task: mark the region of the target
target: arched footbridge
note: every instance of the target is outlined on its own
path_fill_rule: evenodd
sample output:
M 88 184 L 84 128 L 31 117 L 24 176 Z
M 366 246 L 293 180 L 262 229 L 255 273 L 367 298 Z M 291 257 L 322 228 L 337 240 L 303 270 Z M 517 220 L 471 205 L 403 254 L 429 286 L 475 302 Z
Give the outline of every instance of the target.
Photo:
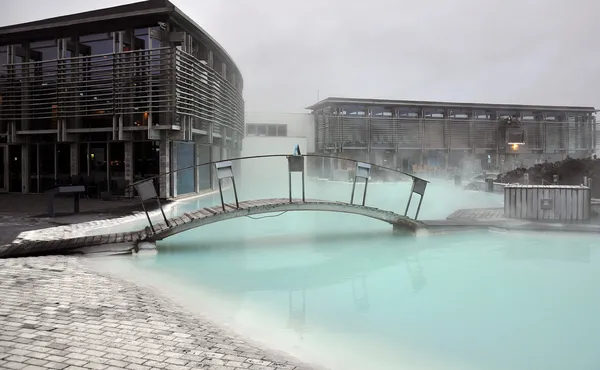
M 225 210 L 220 206 L 203 208 L 195 212 L 185 213 L 180 216 L 168 220 L 169 226 L 165 223 L 154 226 L 155 231 L 148 233 L 147 241 L 157 241 L 188 230 L 209 224 L 240 217 L 271 213 L 298 211 L 316 211 L 345 213 L 359 215 L 375 219 L 389 223 L 397 230 L 415 231 L 420 226 L 418 222 L 408 217 L 376 208 L 353 204 L 313 199 L 298 199 L 275 198 L 244 201 L 235 204 L 225 204 Z
M 164 222 L 153 224 L 147 211 L 148 226 L 141 230 L 67 239 L 45 240 L 20 240 L 8 245 L 0 246 L 0 257 L 16 257 L 80 251 L 84 248 L 105 245 L 113 246 L 117 244 L 120 251 L 128 248 L 134 249 L 142 242 L 155 242 L 197 227 L 236 218 L 261 214 L 296 211 L 314 211 L 343 213 L 360 215 L 388 223 L 393 226 L 394 231 L 413 232 L 422 226 L 417 219 L 428 181 L 406 173 L 374 164 L 343 158 L 315 154 L 301 155 L 297 149 L 293 155 L 267 155 L 235 158 L 225 161 L 204 163 L 184 168 L 137 182 L 133 184 L 141 202 L 141 207 L 146 211 L 144 203 L 153 199 L 158 203 Z M 159 177 L 206 165 L 213 166 L 218 180 L 221 204 L 217 206 L 203 208 L 168 219 L 162 209 L 154 183 Z M 269 158 L 280 157 L 287 159 L 289 180 L 289 197 L 239 201 L 234 174 L 233 163 L 247 159 Z M 309 199 L 305 197 L 305 157 L 319 157 L 354 162 L 352 191 L 349 195 L 349 202 Z M 410 195 L 403 214 L 368 206 L 366 202 L 368 185 L 374 167 L 408 177 L 413 181 Z M 292 173 L 300 173 L 302 177 L 302 198 L 292 198 Z M 223 181 L 229 179 L 235 198 L 235 203 L 225 203 L 223 195 Z M 364 182 L 362 200 L 359 205 L 354 202 L 357 181 Z M 416 211 L 413 217 L 407 215 L 414 193 L 420 195 Z
M 356 161 L 350 159 L 319 155 L 300 155 L 297 150 L 293 155 L 268 155 L 237 158 L 225 161 L 204 163 L 199 165 L 210 165 L 214 167 L 219 186 L 221 205 L 203 208 L 168 220 L 163 212 L 164 222 L 156 225 L 152 224 L 150 217 L 148 219 L 150 225 L 146 230 L 144 241 L 155 242 L 194 228 L 209 224 L 236 218 L 262 214 L 283 212 L 304 211 L 334 212 L 360 215 L 392 224 L 394 231 L 403 231 L 414 232 L 422 225 L 417 219 L 424 193 L 428 182 L 415 176 L 393 169 L 380 166 L 370 163 Z M 281 157 L 287 159 L 289 180 L 289 197 L 240 201 L 239 202 L 234 173 L 233 163 L 245 159 L 268 158 Z M 323 157 L 354 162 L 353 184 L 349 202 L 344 202 L 305 198 L 305 157 Z M 366 201 L 369 180 L 371 176 L 372 167 L 378 167 L 412 178 L 412 186 L 410 196 L 403 215 L 390 211 L 367 206 Z M 159 201 L 152 178 L 133 184 L 142 202 L 152 199 Z M 300 173 L 302 177 L 302 198 L 292 198 L 292 173 Z M 231 180 L 231 187 L 235 197 L 235 203 L 225 203 L 223 193 L 223 181 L 227 179 Z M 414 192 L 420 195 L 419 202 L 414 217 L 407 215 Z M 354 202 L 357 181 L 364 181 L 364 188 L 360 205 Z M 190 168 L 184 168 L 173 172 L 184 170 Z

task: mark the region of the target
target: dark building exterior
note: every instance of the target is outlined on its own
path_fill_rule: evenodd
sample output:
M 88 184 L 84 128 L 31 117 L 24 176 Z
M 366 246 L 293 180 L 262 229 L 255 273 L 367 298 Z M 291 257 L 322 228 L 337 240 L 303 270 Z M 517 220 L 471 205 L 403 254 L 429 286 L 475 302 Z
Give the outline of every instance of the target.
M 483 169 L 507 169 L 519 165 L 531 165 L 537 162 L 561 160 L 568 155 L 572 157 L 586 157 L 594 154 L 596 128 L 594 107 L 539 106 L 437 102 L 342 98 L 330 97 L 306 108 L 312 110 L 315 119 L 316 151 L 323 153 L 337 153 L 357 159 L 409 170 L 416 164 L 441 168 L 460 167 L 466 160 L 479 163 Z
M 81 182 L 94 191 L 122 191 L 127 183 L 197 164 L 239 155 L 244 131 L 243 79 L 236 65 L 224 49 L 195 23 L 167 0 L 151 0 L 127 5 L 0 28 L 0 177 L 0 192 L 38 193 L 61 183 Z M 161 177 L 157 184 L 162 198 L 202 191 L 214 186 L 210 165 Z

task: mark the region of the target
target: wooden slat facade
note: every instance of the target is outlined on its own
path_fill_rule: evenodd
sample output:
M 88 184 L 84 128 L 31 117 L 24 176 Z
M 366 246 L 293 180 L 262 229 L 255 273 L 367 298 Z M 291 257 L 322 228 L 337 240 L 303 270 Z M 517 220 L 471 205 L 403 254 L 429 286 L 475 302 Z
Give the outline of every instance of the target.
M 506 185 L 504 193 L 504 215 L 509 218 L 557 221 L 581 221 L 590 219 L 591 209 L 591 192 L 589 187 L 581 186 L 551 185 Z

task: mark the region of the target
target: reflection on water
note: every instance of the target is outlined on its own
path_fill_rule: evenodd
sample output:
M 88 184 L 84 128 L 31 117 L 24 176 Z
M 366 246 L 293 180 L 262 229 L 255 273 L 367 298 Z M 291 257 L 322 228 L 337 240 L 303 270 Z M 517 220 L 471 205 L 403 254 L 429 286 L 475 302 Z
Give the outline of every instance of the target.
M 159 274 L 175 278 L 181 284 L 189 287 L 189 295 L 199 294 L 195 306 L 212 307 L 220 319 L 275 347 L 338 369 L 490 369 L 533 370 L 600 369 L 600 355 L 597 349 L 600 342 L 600 295 L 597 288 L 600 272 L 596 237 L 571 234 L 473 233 L 412 237 L 393 236 L 390 225 L 358 216 L 332 213 L 292 212 L 279 217 L 257 220 L 245 218 L 209 225 L 174 236 L 159 244 L 157 257 L 133 260 L 137 278 Z M 459 203 L 497 206 L 498 198 L 489 194 L 458 192 L 434 184 L 428 191 L 422 209 L 423 218 L 441 218 L 459 208 Z M 368 200 L 373 205 L 384 208 L 402 207 L 403 184 L 377 184 Z M 343 198 L 347 187 L 343 184 L 336 187 L 325 185 L 320 190 L 328 199 Z
M 323 346 L 330 345 L 328 334 L 344 340 L 340 345 L 350 352 L 357 369 L 363 368 L 371 353 L 365 349 L 374 343 L 388 361 L 377 366 L 381 369 L 395 369 L 409 362 L 416 368 L 439 369 L 453 368 L 478 369 L 596 369 L 600 361 L 596 348 L 600 340 L 600 320 L 596 319 L 600 301 L 596 286 L 600 278 L 600 266 L 595 238 L 586 236 L 491 233 L 441 235 L 426 237 L 394 237 L 378 233 L 350 232 L 344 235 L 325 233 L 308 237 L 263 237 L 260 241 L 228 234 L 223 241 L 202 242 L 201 234 L 194 234 L 196 242 L 186 241 L 161 247 L 156 258 L 137 261 L 137 266 L 147 271 L 157 271 L 181 278 L 191 285 L 208 290 L 219 308 L 233 325 L 259 327 L 264 331 L 258 338 L 267 342 L 287 331 L 294 333 L 289 350 L 300 349 L 305 353 L 318 352 L 325 357 Z M 409 354 L 399 355 L 398 348 L 418 358 L 409 361 Z M 229 229 L 235 229 L 247 220 L 229 225 Z

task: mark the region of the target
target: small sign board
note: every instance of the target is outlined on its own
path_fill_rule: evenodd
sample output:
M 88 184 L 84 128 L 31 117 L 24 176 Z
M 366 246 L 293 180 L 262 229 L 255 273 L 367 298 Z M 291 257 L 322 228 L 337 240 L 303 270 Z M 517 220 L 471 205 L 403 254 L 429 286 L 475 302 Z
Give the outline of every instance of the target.
M 370 174 L 371 165 L 366 163 L 358 162 L 357 164 L 356 173 L 355 177 L 367 179 L 369 178 Z
M 225 162 L 221 162 L 215 163 L 215 167 L 217 171 L 217 177 L 219 180 L 232 177 L 234 176 L 232 169 L 232 162 L 230 161 L 223 161 Z
M 540 202 L 540 208 L 543 210 L 549 210 L 553 208 L 553 200 L 551 199 L 541 199 Z
M 424 193 L 427 185 L 427 182 L 421 179 L 417 178 L 413 178 L 413 184 L 412 191 L 422 196 L 423 196 Z
M 153 180 L 148 180 L 143 182 L 142 182 L 135 185 L 135 188 L 142 202 L 149 199 L 157 198 L 157 195 L 156 190 L 154 186 Z
M 288 156 L 287 155 L 289 172 L 303 172 L 304 170 L 304 157 L 299 155 L 290 155 L 292 156 Z

